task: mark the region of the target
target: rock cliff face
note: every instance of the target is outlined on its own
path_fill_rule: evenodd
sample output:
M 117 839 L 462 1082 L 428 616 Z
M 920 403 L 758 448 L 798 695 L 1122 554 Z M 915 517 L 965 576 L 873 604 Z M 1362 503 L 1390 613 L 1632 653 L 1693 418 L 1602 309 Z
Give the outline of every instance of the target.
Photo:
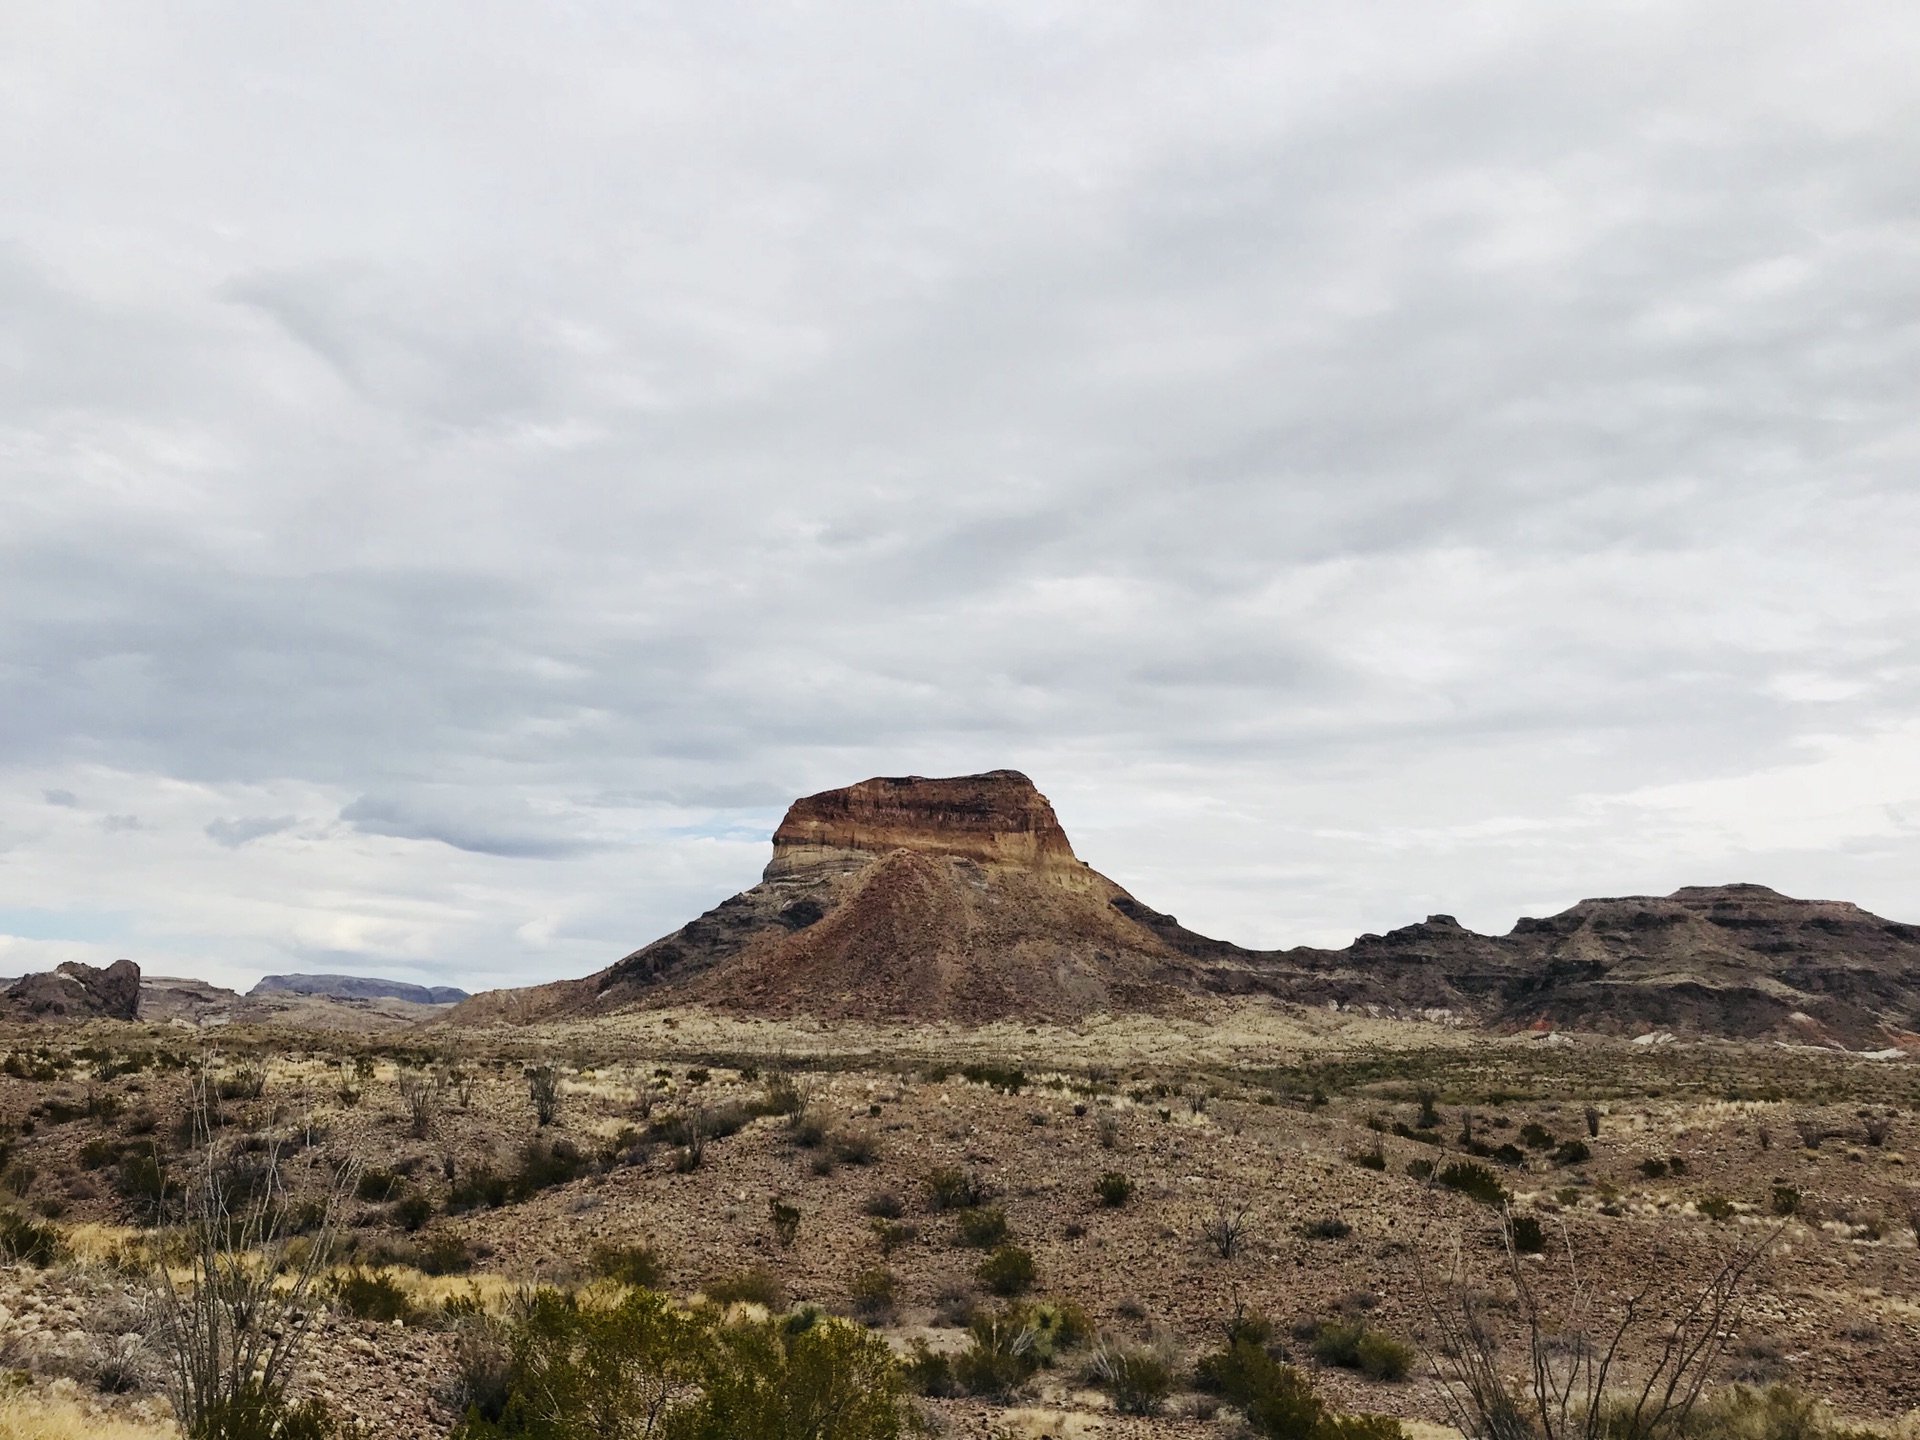
M 141 989 L 139 965 L 122 958 L 104 969 L 77 962 L 64 962 L 53 971 L 26 975 L 13 982 L 4 993 L 4 1006 L 0 1008 L 9 1017 L 27 1019 L 74 1019 L 105 1018 L 132 1020 L 138 1016 Z
M 878 778 L 796 800 L 773 836 L 774 856 L 765 878 L 801 874 L 823 865 L 839 868 L 898 850 L 1034 869 L 1079 866 L 1048 800 L 1019 772 L 1001 770 L 980 775 L 940 779 L 920 777 Z

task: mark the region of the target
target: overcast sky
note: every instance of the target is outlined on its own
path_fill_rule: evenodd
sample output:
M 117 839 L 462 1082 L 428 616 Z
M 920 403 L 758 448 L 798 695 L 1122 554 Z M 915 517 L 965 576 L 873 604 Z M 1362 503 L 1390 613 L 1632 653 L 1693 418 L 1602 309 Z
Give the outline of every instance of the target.
M 1333 943 L 1444 911 L 1492 932 L 1587 897 L 1748 879 L 1920 922 L 1920 20 L 1911 3 L 1160 3 L 104 4 L 0 5 L 0 934 L 0 974 L 79 957 L 246 984 L 265 971 L 344 970 L 481 987 L 588 973 L 755 880 L 787 799 L 872 775 L 1022 768 L 1050 795 L 1084 859 L 1198 929 L 1249 944 Z

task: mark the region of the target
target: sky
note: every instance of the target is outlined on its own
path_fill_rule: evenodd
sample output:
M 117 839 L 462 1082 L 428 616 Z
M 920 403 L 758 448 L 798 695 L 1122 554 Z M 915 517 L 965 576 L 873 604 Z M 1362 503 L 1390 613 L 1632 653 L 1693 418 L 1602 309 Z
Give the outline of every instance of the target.
M 70 3 L 0 6 L 0 974 L 116 958 L 241 986 L 270 971 L 343 971 L 481 988 L 588 974 L 756 880 L 788 799 L 874 775 L 1020 768 L 1050 797 L 1084 860 L 1196 929 L 1251 945 L 1335 944 L 1441 912 L 1493 933 L 1587 897 L 1748 880 L 1920 922 L 1920 12 L 1884 3 L 1001 3 Z

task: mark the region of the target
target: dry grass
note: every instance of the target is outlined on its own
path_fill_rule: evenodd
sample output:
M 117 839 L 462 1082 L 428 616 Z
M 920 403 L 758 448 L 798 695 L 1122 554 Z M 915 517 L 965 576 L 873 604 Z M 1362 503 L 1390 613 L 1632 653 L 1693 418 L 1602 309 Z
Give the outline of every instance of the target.
M 138 1411 L 110 1413 L 98 1406 L 83 1403 L 70 1380 L 39 1390 L 22 1390 L 0 1397 L 0 1436 L 5 1440 L 179 1440 L 181 1431 L 171 1418 L 161 1418 L 153 1405 L 146 1406 L 144 1415 Z

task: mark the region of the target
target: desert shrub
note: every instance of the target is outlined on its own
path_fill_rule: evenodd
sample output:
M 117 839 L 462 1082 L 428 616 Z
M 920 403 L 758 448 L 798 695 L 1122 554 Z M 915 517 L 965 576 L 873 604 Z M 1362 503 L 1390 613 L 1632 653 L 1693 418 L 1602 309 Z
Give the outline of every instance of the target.
M 961 1068 L 961 1075 L 971 1083 L 986 1085 L 1007 1095 L 1017 1095 L 1028 1083 L 1024 1071 L 990 1064 L 968 1064 Z
M 498 1420 L 470 1413 L 454 1433 L 461 1440 L 523 1435 L 548 1440 L 581 1440 L 659 1434 L 679 1440 L 728 1440 L 738 1436 L 785 1440 L 832 1436 L 836 1440 L 895 1440 L 904 1433 L 903 1378 L 882 1340 L 844 1322 L 818 1316 L 801 1326 L 772 1321 L 723 1324 L 710 1312 L 677 1310 L 652 1291 L 634 1290 L 612 1308 L 587 1307 L 554 1290 L 537 1293 L 507 1339 L 511 1357 Z
M 1726 1197 L 1718 1194 L 1709 1194 L 1696 1202 L 1699 1212 L 1715 1222 L 1723 1223 L 1734 1216 L 1735 1208 L 1733 1202 Z
M 1553 1165 L 1564 1167 L 1583 1164 L 1590 1160 L 1592 1153 L 1585 1141 L 1575 1138 L 1561 1143 L 1554 1151 L 1551 1157 Z
M 257 1099 L 263 1094 L 266 1080 L 264 1067 L 254 1062 L 243 1062 L 234 1066 L 217 1081 L 216 1094 L 221 1100 L 242 1099 Z
M 97 1170 L 118 1162 L 127 1147 L 124 1143 L 114 1141 L 104 1136 L 95 1136 L 89 1138 L 80 1148 L 77 1157 L 80 1167 L 85 1170 Z
M 802 1215 L 798 1208 L 774 1198 L 769 1200 L 769 1222 L 777 1240 L 783 1247 L 791 1246 L 796 1238 Z
M 1597 1138 L 1600 1130 L 1601 1112 L 1595 1107 L 1589 1105 L 1583 1108 L 1583 1116 L 1589 1138 Z
M 757 1114 L 775 1116 L 789 1116 L 797 1114 L 804 1108 L 804 1098 L 793 1079 L 784 1075 L 776 1075 L 769 1080 L 761 1097 L 750 1103 L 750 1109 Z
M 889 1256 L 898 1248 L 918 1238 L 919 1232 L 917 1225 L 907 1222 L 889 1220 L 875 1217 L 870 1224 L 883 1256 Z
M 1352 1226 L 1338 1217 L 1324 1217 L 1303 1223 L 1297 1227 L 1297 1231 L 1303 1238 L 1329 1240 L 1344 1239 L 1352 1233 Z
M 1797 1188 L 1786 1185 L 1774 1185 L 1771 1194 L 1771 1208 L 1774 1214 L 1782 1217 L 1794 1215 L 1799 1211 L 1801 1203 L 1801 1193 Z
M 1511 1143 L 1504 1143 L 1487 1151 L 1487 1155 L 1498 1163 L 1512 1167 L 1523 1166 L 1528 1158 L 1523 1150 Z
M 1666 1160 L 1656 1157 L 1646 1157 L 1639 1162 L 1638 1168 L 1642 1175 L 1649 1179 L 1656 1179 L 1664 1177 L 1668 1174 L 1669 1165 Z
M 1175 1371 L 1170 1359 L 1160 1351 L 1150 1346 L 1112 1347 L 1102 1344 L 1089 1363 L 1089 1375 L 1109 1396 L 1116 1410 L 1124 1414 L 1144 1417 L 1158 1414 L 1175 1385 Z
M 665 1276 L 667 1267 L 659 1252 L 649 1243 L 623 1245 L 604 1242 L 593 1247 L 588 1264 L 595 1274 L 621 1284 L 649 1289 L 658 1289 Z
M 996 1247 L 975 1269 L 975 1278 L 987 1289 L 997 1296 L 1008 1297 L 1022 1295 L 1032 1288 L 1036 1278 L 1035 1264 L 1029 1252 L 1018 1246 L 1003 1244 Z
M 870 1134 L 860 1131 L 848 1131 L 835 1136 L 832 1145 L 832 1155 L 842 1163 L 862 1166 L 874 1163 L 878 1159 L 879 1148 L 877 1140 Z
M 1411 1347 L 1372 1327 L 1355 1320 L 1334 1320 L 1320 1323 L 1313 1331 L 1312 1347 L 1315 1358 L 1322 1363 L 1359 1371 L 1376 1380 L 1396 1381 L 1404 1379 L 1411 1369 L 1415 1356 Z
M 376 1167 L 371 1167 L 363 1171 L 356 1185 L 355 1196 L 360 1201 L 370 1203 L 384 1203 L 397 1197 L 406 1187 L 408 1182 L 405 1177 L 387 1169 Z
M 522 1147 L 519 1169 L 512 1182 L 512 1199 L 523 1200 L 542 1190 L 570 1182 L 585 1172 L 589 1163 L 572 1141 L 563 1138 L 552 1140 L 536 1137 Z
M 876 1323 L 889 1317 L 893 1312 L 897 1297 L 897 1285 L 893 1273 L 885 1267 L 871 1267 L 856 1274 L 850 1286 L 849 1294 L 856 1314 L 870 1323 Z
M 952 1358 L 944 1353 L 932 1351 L 924 1339 L 916 1339 L 902 1367 L 906 1386 L 915 1393 L 931 1397 L 947 1398 L 961 1393 L 961 1384 L 955 1375 Z
M 1347 1157 L 1352 1163 L 1376 1172 L 1384 1172 L 1387 1167 L 1386 1155 L 1381 1145 L 1376 1141 L 1370 1150 L 1350 1152 Z
M 1419 1113 L 1416 1123 L 1420 1129 L 1433 1129 L 1439 1125 L 1439 1117 L 1436 1107 L 1437 1093 L 1431 1089 L 1424 1087 L 1416 1091 L 1416 1100 L 1419 1106 Z
M 1004 1212 L 997 1206 L 982 1206 L 961 1210 L 956 1217 L 955 1243 L 963 1247 L 990 1249 L 1006 1241 L 1009 1231 Z
M 1121 1173 L 1113 1171 L 1104 1172 L 1095 1185 L 1095 1191 L 1101 1205 L 1111 1208 L 1122 1208 L 1131 1197 L 1134 1189 L 1133 1182 Z
M 1471 1161 L 1457 1161 L 1449 1164 L 1438 1172 L 1436 1179 L 1441 1186 L 1454 1190 L 1484 1204 L 1495 1205 L 1502 1203 L 1506 1196 L 1495 1173 L 1487 1167 Z
M 1273 1358 L 1252 1338 L 1232 1338 L 1224 1350 L 1201 1360 L 1200 1373 L 1209 1388 L 1243 1409 L 1249 1429 L 1266 1440 L 1404 1440 L 1400 1422 L 1389 1417 L 1342 1415 L 1330 1409 L 1317 1395 L 1308 1379 L 1294 1368 Z
M 530 1103 L 534 1109 L 537 1126 L 544 1127 L 552 1124 L 557 1117 L 560 1099 L 560 1076 L 556 1067 L 550 1064 L 527 1066 L 524 1072 Z
M 1545 1250 L 1545 1236 L 1543 1227 L 1538 1218 L 1530 1215 L 1512 1216 L 1508 1232 L 1513 1248 L 1520 1254 L 1538 1254 Z
M 1536 1122 L 1530 1122 L 1521 1128 L 1519 1133 L 1521 1142 L 1529 1149 L 1540 1150 L 1552 1150 L 1556 1143 L 1555 1138 L 1546 1128 Z
M 886 1220 L 900 1220 L 906 1212 L 905 1202 L 898 1193 L 890 1190 L 871 1192 L 862 1203 L 862 1213 L 870 1217 Z
M 793 1144 L 804 1149 L 812 1149 L 823 1145 L 831 1132 L 830 1125 L 823 1115 L 812 1109 L 804 1109 L 794 1113 L 789 1120 L 789 1136 Z
M 30 1264 L 43 1270 L 51 1265 L 57 1256 L 59 1248 L 58 1232 L 50 1225 L 39 1223 L 13 1210 L 0 1210 L 0 1255 L 13 1263 Z
M 1433 1146 L 1440 1146 L 1445 1142 L 1436 1134 L 1430 1131 L 1416 1130 L 1402 1121 L 1395 1121 L 1391 1127 L 1392 1133 L 1398 1137 Z
M 1422 1157 L 1417 1157 L 1406 1162 L 1405 1173 L 1414 1180 L 1424 1182 L 1430 1181 L 1434 1175 L 1435 1167 L 1433 1160 Z
M 495 1171 L 490 1166 L 480 1165 L 475 1167 L 451 1186 L 446 1205 L 447 1211 L 451 1214 L 481 1208 L 498 1208 L 513 1200 L 513 1183 L 510 1178 Z
M 407 1195 L 392 1207 L 390 1214 L 394 1223 L 408 1232 L 417 1231 L 425 1226 L 433 1216 L 434 1208 L 432 1201 L 423 1194 L 413 1193 Z
M 1111 1150 L 1116 1148 L 1121 1132 L 1121 1125 L 1117 1116 L 1109 1111 L 1101 1114 L 1096 1123 L 1096 1138 L 1102 1149 Z
M 975 1316 L 969 1327 L 969 1346 L 953 1360 L 952 1371 L 955 1380 L 967 1393 L 992 1398 L 1006 1398 L 1039 1368 L 1038 1356 L 1034 1353 L 1034 1333 L 1016 1310 Z
M 274 1388 L 249 1381 L 233 1394 L 213 1401 L 203 1410 L 200 1424 L 193 1433 L 200 1440 L 329 1440 L 341 1433 L 325 1403 L 317 1397 L 295 1404 Z
M 417 1259 L 418 1268 L 428 1275 L 438 1276 L 463 1273 L 472 1267 L 472 1254 L 465 1239 L 451 1230 L 441 1229 L 432 1232 L 419 1244 Z
M 1216 1200 L 1208 1217 L 1201 1226 L 1201 1236 L 1209 1247 L 1223 1260 L 1231 1260 L 1240 1250 L 1251 1230 L 1251 1203 L 1246 1201 L 1222 1198 Z
M 355 1269 L 332 1281 L 332 1293 L 337 1303 L 354 1318 L 387 1323 L 397 1320 L 404 1322 L 412 1317 L 412 1306 L 404 1291 L 391 1277 L 376 1272 L 371 1273 Z
M 168 1174 L 159 1147 L 150 1142 L 129 1149 L 122 1155 L 115 1169 L 113 1180 L 113 1188 L 130 1206 L 140 1218 L 147 1220 L 157 1219 L 167 1192 Z
M 1685 1176 L 1688 1172 L 1688 1165 L 1683 1156 L 1672 1156 L 1667 1159 L 1669 1171 L 1673 1176 Z
M 954 1167 L 939 1167 L 929 1173 L 925 1183 L 929 1208 L 938 1211 L 978 1209 L 994 1196 L 994 1188 L 975 1172 Z
M 782 1297 L 782 1288 L 778 1280 L 764 1268 L 751 1267 L 709 1281 L 702 1289 L 708 1299 L 723 1306 L 738 1303 L 756 1304 L 772 1310 L 778 1307 Z

